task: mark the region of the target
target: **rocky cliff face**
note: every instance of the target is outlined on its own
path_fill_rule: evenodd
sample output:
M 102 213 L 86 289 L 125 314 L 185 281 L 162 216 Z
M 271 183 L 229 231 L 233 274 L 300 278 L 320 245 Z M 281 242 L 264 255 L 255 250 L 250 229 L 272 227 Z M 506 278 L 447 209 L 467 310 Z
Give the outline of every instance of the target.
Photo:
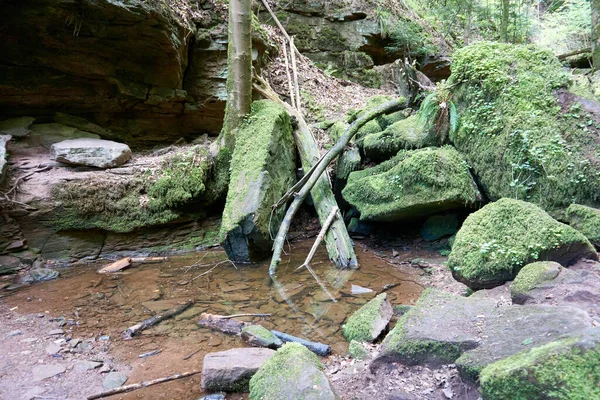
M 131 143 L 163 142 L 182 137 L 194 137 L 204 132 L 215 133 L 220 130 L 225 98 L 224 92 L 226 73 L 226 32 L 223 28 L 223 18 L 205 3 L 187 20 L 181 18 L 163 2 L 135 0 L 25 0 L 3 4 L 0 19 L 0 45 L 3 50 L 0 55 L 0 119 L 11 116 L 32 115 L 39 122 L 52 122 L 57 112 L 82 117 L 109 130 L 104 136 L 112 136 Z

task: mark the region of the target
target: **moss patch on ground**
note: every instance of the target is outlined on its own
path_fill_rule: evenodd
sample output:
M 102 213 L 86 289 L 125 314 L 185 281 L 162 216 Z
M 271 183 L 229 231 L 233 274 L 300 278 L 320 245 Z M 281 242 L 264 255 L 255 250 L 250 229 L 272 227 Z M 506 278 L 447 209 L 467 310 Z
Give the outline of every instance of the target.
M 61 203 L 52 222 L 52 227 L 58 230 L 76 230 L 96 228 L 114 232 L 129 232 L 137 228 L 159 225 L 179 220 L 185 215 L 189 218 L 203 216 L 203 207 L 216 201 L 216 197 L 206 188 L 212 176 L 213 161 L 206 149 L 199 145 L 182 149 L 173 154 L 166 156 L 157 168 L 144 170 L 126 179 L 112 178 L 94 178 L 78 181 L 68 182 L 55 186 L 52 193 L 54 198 Z M 192 205 L 198 205 L 196 209 L 188 209 Z
M 600 398 L 600 368 L 598 368 L 600 357 L 600 328 L 592 328 L 575 338 L 568 338 L 549 343 L 515 355 L 487 366 L 481 373 L 480 377 L 482 397 L 486 400 L 502 400 L 506 399 L 525 400 L 540 400 L 544 399 L 567 400 L 584 400 Z
M 361 214 L 361 220 L 374 221 L 393 221 L 411 217 L 423 216 L 466 206 L 473 206 L 480 198 L 479 192 L 472 178 L 467 165 L 458 152 L 451 145 L 440 148 L 428 148 L 410 151 L 401 151 L 392 159 L 372 168 L 351 173 L 346 187 L 342 192 L 345 200 L 356 207 Z
M 600 154 L 598 150 L 598 130 L 594 118 L 585 112 L 577 102 L 571 105 L 563 101 L 569 82 L 569 76 L 552 53 L 532 45 L 517 45 L 482 42 L 456 51 L 453 56 L 452 75 L 448 82 L 454 86 L 453 93 L 460 109 L 461 125 L 458 131 L 450 135 L 452 141 L 474 170 L 482 188 L 491 200 L 508 197 L 534 202 L 554 215 L 562 215 L 567 207 L 573 202 L 600 206 Z
M 536 205 L 518 200 L 504 198 L 487 205 L 467 218 L 458 232 L 448 261 L 448 265 L 456 279 L 466 284 L 473 289 L 489 288 L 500 285 L 514 278 L 523 266 L 536 261 L 554 261 L 565 265 L 574 260 L 582 257 L 597 258 L 594 248 L 582 234 L 569 226 L 558 222 Z
M 573 227 L 585 235 L 596 248 L 600 250 L 600 209 L 597 209 L 577 204 L 571 204 L 566 211 L 566 218 L 570 226 Z

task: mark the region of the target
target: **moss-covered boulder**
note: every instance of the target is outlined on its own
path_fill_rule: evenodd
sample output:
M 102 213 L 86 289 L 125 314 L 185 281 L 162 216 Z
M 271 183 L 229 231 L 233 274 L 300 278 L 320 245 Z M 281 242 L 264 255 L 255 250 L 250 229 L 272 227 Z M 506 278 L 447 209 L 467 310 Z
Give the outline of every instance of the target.
M 512 399 L 535 400 L 584 400 L 600 398 L 600 368 L 598 368 L 600 360 L 600 327 L 585 330 L 578 334 L 546 344 L 512 356 L 487 366 L 480 374 L 481 393 L 484 400 L 499 400 Z
M 462 377 L 469 380 L 476 380 L 480 371 L 490 364 L 520 352 L 525 349 L 545 344 L 557 338 L 592 326 L 592 320 L 585 311 L 571 307 L 561 307 L 542 305 L 510 306 L 498 307 L 497 299 L 458 296 L 438 290 L 429 289 L 424 292 L 416 305 L 400 318 L 392 331 L 386 336 L 377 355 L 371 365 L 373 369 L 394 362 L 400 362 L 409 365 L 437 365 L 455 363 Z
M 275 349 L 281 347 L 283 344 L 281 340 L 277 337 L 269 330 L 260 325 L 247 325 L 242 328 L 241 333 L 241 337 L 252 346 L 265 347 Z
M 369 353 L 361 342 L 354 340 L 352 340 L 349 345 L 349 349 L 348 351 L 351 358 L 358 360 L 364 360 L 368 357 Z
M 361 215 L 361 220 L 372 221 L 395 221 L 407 218 L 425 216 L 453 209 L 458 209 L 475 205 L 481 198 L 467 165 L 460 155 L 453 147 L 447 146 L 440 148 L 428 148 L 410 151 L 400 151 L 394 158 L 375 167 L 351 173 L 346 187 L 342 192 L 344 199 L 357 208 Z
M 449 137 L 472 168 L 482 189 L 491 200 L 507 197 L 522 199 L 535 203 L 554 215 L 561 216 L 572 202 L 600 208 L 600 161 L 597 150 L 599 129 L 596 123 L 600 115 L 582 99 L 568 92 L 569 75 L 551 52 L 532 45 L 518 45 L 482 42 L 457 50 L 453 55 L 452 75 L 448 83 L 457 85 L 452 89 L 461 117 L 460 129 Z
M 338 399 L 325 375 L 322 371 L 323 367 L 318 357 L 301 344 L 295 343 L 287 343 L 276 352 L 257 372 L 250 381 L 250 400 L 295 400 L 299 399 L 314 400 L 331 400 Z
M 555 261 L 565 266 L 573 261 L 582 258 L 598 259 L 593 247 L 583 235 L 570 226 L 558 222 L 536 205 L 518 200 L 505 198 L 487 205 L 467 218 L 457 234 L 448 263 L 455 278 L 473 289 L 478 289 L 495 287 L 515 278 L 520 269 L 527 264 L 539 260 Z
M 236 134 L 236 145 L 231 161 L 231 174 L 220 234 L 220 240 L 231 260 L 242 262 L 253 262 L 262 260 L 271 250 L 272 243 L 269 232 L 276 232 L 286 211 L 282 208 L 271 214 L 271 208 L 295 182 L 295 153 L 289 116 L 282 106 L 267 100 L 253 102 L 250 113 Z
M 424 128 L 417 115 L 412 115 L 405 119 L 402 119 L 390 125 L 382 132 L 369 134 L 364 137 L 361 143 L 362 149 L 366 157 L 372 160 L 379 161 L 386 160 L 397 154 L 399 150 L 406 149 L 415 149 L 437 145 L 439 141 L 434 134 Z
M 375 340 L 387 326 L 393 315 L 393 310 L 391 305 L 387 299 L 386 293 L 382 293 L 371 300 L 351 315 L 346 324 L 342 328 L 342 332 L 344 336 L 348 341 L 371 342 Z
M 569 224 L 570 225 L 585 235 L 596 248 L 600 250 L 600 209 L 593 208 L 577 204 L 571 204 L 566 211 L 566 218 Z
M 526 297 L 527 293 L 543 284 L 552 280 L 557 277 L 563 267 L 558 263 L 550 261 L 542 261 L 525 265 L 519 272 L 510 286 L 511 297 L 516 304 L 521 304 L 525 301 L 519 300 Z

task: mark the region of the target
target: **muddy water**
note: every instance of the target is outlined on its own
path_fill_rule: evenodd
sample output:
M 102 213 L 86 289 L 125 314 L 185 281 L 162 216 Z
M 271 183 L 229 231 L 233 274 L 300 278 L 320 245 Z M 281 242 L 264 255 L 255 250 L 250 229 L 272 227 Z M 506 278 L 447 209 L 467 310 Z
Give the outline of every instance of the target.
M 294 245 L 290 255 L 284 256 L 277 275 L 278 281 L 274 285 L 268 277 L 268 263 L 257 265 L 232 265 L 221 250 L 172 257 L 163 263 L 140 265 L 114 275 L 100 275 L 95 272 L 101 265 L 92 265 L 62 270 L 62 277 L 57 280 L 24 288 L 3 299 L 11 307 L 18 307 L 19 314 L 47 312 L 54 316 L 65 316 L 71 325 L 67 326 L 72 337 L 110 336 L 110 352 L 118 361 L 131 365 L 130 383 L 200 368 L 205 353 L 245 346 L 241 339 L 197 327 L 196 322 L 202 312 L 225 315 L 248 313 L 272 314 L 266 318 L 248 317 L 239 319 L 257 322 L 270 329 L 274 329 L 311 340 L 330 344 L 336 354 L 346 353 L 347 345 L 341 334 L 341 326 L 350 314 L 388 285 L 397 285 L 387 291 L 389 300 L 394 304 L 409 304 L 417 299 L 423 289 L 411 271 L 404 271 L 381 260 L 368 251 L 357 248 L 361 268 L 357 271 L 339 271 L 331 265 L 324 250 L 319 251 L 311 264 L 323 285 L 319 285 L 306 269 L 298 271 L 312 243 L 302 242 Z M 128 399 L 148 398 L 157 399 L 197 399 L 201 393 L 198 376 L 114 397 Z M 180 315 L 147 330 L 132 340 L 122 340 L 120 332 L 158 312 L 172 308 L 186 300 L 194 300 L 194 306 Z M 373 289 L 371 293 L 353 294 L 352 285 Z M 157 355 L 141 360 L 137 355 L 154 350 L 162 350 Z M 186 360 L 182 358 L 199 349 L 198 353 Z

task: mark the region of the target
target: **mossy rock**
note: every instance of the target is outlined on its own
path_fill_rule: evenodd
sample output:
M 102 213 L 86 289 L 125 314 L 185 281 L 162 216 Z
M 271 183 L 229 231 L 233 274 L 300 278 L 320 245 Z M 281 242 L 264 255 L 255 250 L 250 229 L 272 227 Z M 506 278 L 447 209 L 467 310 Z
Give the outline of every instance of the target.
M 519 272 L 510 286 L 511 297 L 515 303 L 520 304 L 523 302 L 518 300 L 526 297 L 528 292 L 536 288 L 543 283 L 548 282 L 557 277 L 563 267 L 556 262 L 546 261 L 542 261 L 525 265 Z
M 323 367 L 318 357 L 301 344 L 295 343 L 287 343 L 282 347 L 270 358 L 264 364 L 250 380 L 250 400 L 295 400 L 299 399 L 314 400 L 331 400 L 338 399 L 325 375 L 322 371 Z
M 426 130 L 416 114 L 401 120 L 390 125 L 383 131 L 366 135 L 361 142 L 362 150 L 367 158 L 377 161 L 381 161 L 389 159 L 403 149 L 416 149 L 439 144 L 439 141 L 435 135 Z
M 242 328 L 241 335 L 242 339 L 243 339 L 251 345 L 254 346 L 265 347 L 275 349 L 281 347 L 283 344 L 281 340 L 272 333 L 272 332 L 260 325 L 249 325 Z
M 536 205 L 518 200 L 505 198 L 487 205 L 467 218 L 457 234 L 448 263 L 454 277 L 474 289 L 492 288 L 515 278 L 522 267 L 538 260 L 555 261 L 564 265 L 583 257 L 597 260 L 597 255 L 593 247 L 583 234 L 572 228 L 555 220 Z
M 569 224 L 570 225 L 585 235 L 596 248 L 600 250 L 600 209 L 593 208 L 577 204 L 571 204 L 566 211 L 566 218 Z
M 428 218 L 423 225 L 421 229 L 421 236 L 428 241 L 434 241 L 444 237 L 453 235 L 458 231 L 459 225 L 458 215 L 453 213 L 454 214 L 439 215 L 435 215 Z
M 380 133 L 392 124 L 408 117 L 410 113 L 404 110 L 402 110 L 389 114 L 385 114 L 367 122 L 356 134 L 353 140 L 360 145 L 362 141 L 366 136 Z M 382 95 L 375 95 L 368 99 L 364 108 L 350 113 L 349 112 L 348 121 L 350 124 L 368 112 L 394 99 L 394 96 Z
M 462 377 L 475 382 L 481 370 L 490 364 L 520 352 L 528 347 L 535 347 L 552 341 L 558 337 L 591 327 L 593 322 L 586 312 L 578 308 L 541 305 L 514 306 L 498 307 L 497 300 L 492 298 L 464 297 L 433 289 L 427 289 L 416 304 L 398 320 L 393 330 L 388 333 L 371 365 L 373 370 L 390 363 L 400 362 L 406 365 L 426 365 L 437 366 L 445 364 L 455 363 Z
M 586 400 L 600 398 L 600 368 L 598 368 L 600 357 L 600 328 L 591 328 L 571 337 L 558 340 L 517 354 L 492 364 L 483 369 L 480 375 L 481 393 L 484 400 L 503 400 L 507 399 L 524 400 Z
M 329 128 L 328 133 L 329 136 L 333 142 L 337 142 L 349 126 L 350 125 L 343 121 L 337 121 Z
M 253 102 L 250 113 L 236 133 L 236 144 L 231 161 L 231 170 L 230 181 L 220 234 L 220 240 L 230 259 L 241 262 L 255 262 L 261 260 L 270 253 L 272 245 L 270 232 L 276 232 L 281 222 L 285 210 L 281 208 L 272 214 L 271 208 L 295 182 L 295 156 L 290 119 L 283 107 L 271 101 L 262 100 Z
M 458 152 L 451 145 L 440 148 L 428 148 L 410 151 L 400 151 L 394 158 L 375 167 L 351 173 L 346 187 L 342 192 L 344 199 L 357 208 L 361 215 L 361 221 L 393 221 L 429 215 L 449 210 L 472 207 L 481 199 L 479 191 L 471 176 L 467 165 Z
M 369 342 L 373 342 L 381 333 L 386 327 L 393 315 L 393 310 L 390 303 L 386 300 L 387 294 L 383 292 L 371 300 L 351 315 L 346 323 L 342 328 L 343 335 L 348 341 Z
M 358 341 L 352 340 L 349 345 L 349 353 L 351 358 L 358 360 L 364 360 L 369 357 L 368 356 L 368 352 L 365 348 L 362 343 Z
M 537 204 L 553 215 L 561 218 L 568 206 L 574 202 L 600 208 L 600 162 L 597 149 L 597 138 L 600 131 L 596 124 L 587 122 L 599 118 L 593 109 L 584 107 L 585 100 L 568 92 L 570 77 L 551 51 L 532 45 L 522 45 L 482 42 L 457 50 L 453 55 L 452 75 L 447 83 L 455 85 L 452 90 L 461 116 L 460 129 L 450 135 L 450 139 L 472 168 L 485 194 L 493 201 L 505 197 L 517 198 Z

